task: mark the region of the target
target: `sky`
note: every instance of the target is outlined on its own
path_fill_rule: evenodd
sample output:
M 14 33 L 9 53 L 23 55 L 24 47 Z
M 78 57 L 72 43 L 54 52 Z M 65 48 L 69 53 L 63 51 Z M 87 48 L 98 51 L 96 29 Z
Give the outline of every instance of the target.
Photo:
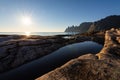
M 74 25 L 78 25 L 83 22 L 92 22 L 100 19 L 110 15 L 119 15 L 120 13 L 120 0 L 0 0 L 0 32 L 62 32 L 69 26 Z

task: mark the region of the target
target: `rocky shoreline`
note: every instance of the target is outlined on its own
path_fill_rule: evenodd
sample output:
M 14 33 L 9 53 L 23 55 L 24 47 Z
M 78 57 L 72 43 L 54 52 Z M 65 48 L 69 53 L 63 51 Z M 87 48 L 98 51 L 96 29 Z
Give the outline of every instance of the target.
M 0 71 L 1 73 L 17 67 L 31 61 L 41 57 L 50 53 L 63 46 L 64 46 L 63 42 L 64 43 L 68 40 L 62 39 L 64 38 L 50 37 L 46 37 L 34 36 L 27 38 L 22 37 L 24 36 L 20 37 L 22 36 L 17 36 L 18 37 L 20 38 L 13 38 L 13 37 L 17 37 L 16 36 L 12 36 L 11 35 L 12 38 L 8 38 L 10 37 L 9 35 L 8 37 L 3 38 L 5 39 L 6 38 L 6 41 L 0 42 L 0 52 L 1 50 L 0 55 Z
M 86 34 L 70 36 L 72 38 L 62 38 L 67 35 L 63 35 L 49 36 L 31 36 L 27 37 L 23 35 L 1 35 L 0 38 L 0 52 L 1 50 L 0 55 L 0 73 L 2 73 L 18 67 L 24 64 L 32 61 L 36 59 L 51 53 L 56 50 L 66 45 L 79 42 L 88 41 L 95 41 L 99 43 L 103 44 L 104 38 L 102 33 L 102 36 L 100 36 L 99 32 L 94 35 L 90 34 Z M 99 37 L 96 37 L 97 36 Z
M 103 49 L 98 53 L 96 54 L 91 54 L 89 53 L 85 55 L 79 57 L 68 62 L 62 66 L 42 76 L 36 79 L 37 80 L 119 80 L 120 76 L 119 77 L 120 73 L 120 66 L 119 68 L 120 64 L 120 30 L 116 29 L 111 28 L 113 29 L 106 31 L 105 36 L 105 40 Z

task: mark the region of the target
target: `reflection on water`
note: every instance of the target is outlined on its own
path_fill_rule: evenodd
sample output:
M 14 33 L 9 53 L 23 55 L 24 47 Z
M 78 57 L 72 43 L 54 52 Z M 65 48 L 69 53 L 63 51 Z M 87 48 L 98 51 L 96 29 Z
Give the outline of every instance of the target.
M 25 34 L 28 38 L 31 34 L 31 32 L 25 32 Z
M 66 46 L 48 55 L 36 60 L 24 65 L 20 67 L 5 73 L 1 74 L 0 76 L 0 80 L 7 80 L 5 79 L 14 80 L 32 80 L 52 70 L 62 65 L 68 61 L 79 56 L 83 54 L 90 53 L 97 53 L 102 49 L 102 45 L 96 43 L 91 41 L 85 41 L 87 42 L 78 43 Z

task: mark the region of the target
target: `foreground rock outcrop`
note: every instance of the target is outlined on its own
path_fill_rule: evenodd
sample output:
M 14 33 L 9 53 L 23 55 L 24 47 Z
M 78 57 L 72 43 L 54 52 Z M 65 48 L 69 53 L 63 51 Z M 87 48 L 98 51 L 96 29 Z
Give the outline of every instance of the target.
M 90 54 L 90 53 L 79 57 L 70 61 L 64 65 L 59 68 L 56 69 L 36 79 L 37 80 L 119 80 L 120 78 L 120 30 L 116 29 L 112 29 L 107 31 L 106 30 L 105 37 L 105 41 L 103 49 L 97 54 Z
M 104 33 L 99 32 L 97 33 L 89 34 L 85 34 L 77 35 L 69 36 L 72 38 L 62 38 L 67 35 L 63 35 L 49 36 L 31 36 L 27 37 L 23 35 L 0 35 L 0 73 L 2 73 L 6 71 L 8 71 L 24 64 L 32 61 L 36 59 L 44 56 L 51 53 L 56 50 L 66 45 L 79 42 L 88 41 L 93 41 L 103 44 L 104 40 Z
M 5 36 L 3 37 L 2 35 L 0 45 L 0 73 L 10 70 L 26 63 L 41 57 L 46 55 L 52 52 L 65 45 L 65 43 L 69 40 L 65 39 L 64 39 L 60 37 L 59 38 L 57 37 L 48 37 L 32 36 L 28 38 L 23 37 L 19 36 L 18 37 L 12 36 Z

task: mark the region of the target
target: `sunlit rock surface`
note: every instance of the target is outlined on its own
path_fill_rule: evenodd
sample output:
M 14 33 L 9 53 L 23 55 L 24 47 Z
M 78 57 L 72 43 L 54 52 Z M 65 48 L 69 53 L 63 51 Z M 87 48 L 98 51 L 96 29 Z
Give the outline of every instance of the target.
M 120 78 L 120 30 L 116 29 L 112 29 L 107 31 L 106 30 L 105 37 L 105 41 L 103 49 L 97 54 L 96 55 L 94 54 L 87 54 L 79 57 L 68 62 L 59 68 L 56 69 L 36 79 L 37 80 L 119 80 Z

